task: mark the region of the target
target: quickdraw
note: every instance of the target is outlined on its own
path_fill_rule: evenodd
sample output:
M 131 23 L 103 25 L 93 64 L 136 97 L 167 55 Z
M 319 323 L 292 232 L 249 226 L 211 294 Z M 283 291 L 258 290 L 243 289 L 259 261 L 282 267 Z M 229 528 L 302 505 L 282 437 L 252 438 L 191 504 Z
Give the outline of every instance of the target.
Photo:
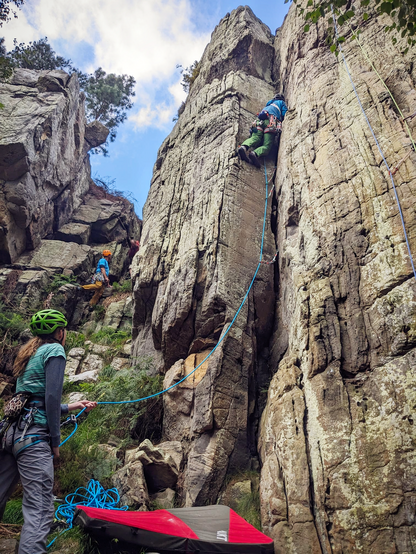
M 271 261 L 269 261 L 261 260 L 260 263 L 263 264 L 270 265 L 276 262 L 278 254 L 278 250 L 277 249 L 276 253 Z

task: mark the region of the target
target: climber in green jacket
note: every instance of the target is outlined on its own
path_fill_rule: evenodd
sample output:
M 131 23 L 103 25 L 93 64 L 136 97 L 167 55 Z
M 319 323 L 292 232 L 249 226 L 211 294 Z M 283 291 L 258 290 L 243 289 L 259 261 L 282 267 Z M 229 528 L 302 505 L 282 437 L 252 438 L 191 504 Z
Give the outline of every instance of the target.
M 251 137 L 245 140 L 238 149 L 238 153 L 241 159 L 260 168 L 261 166 L 258 158 L 267 155 L 271 150 L 276 134 L 281 132 L 281 124 L 287 111 L 284 96 L 278 93 L 273 99 L 268 102 L 261 112 L 257 115 L 257 119 L 253 123 L 251 130 Z

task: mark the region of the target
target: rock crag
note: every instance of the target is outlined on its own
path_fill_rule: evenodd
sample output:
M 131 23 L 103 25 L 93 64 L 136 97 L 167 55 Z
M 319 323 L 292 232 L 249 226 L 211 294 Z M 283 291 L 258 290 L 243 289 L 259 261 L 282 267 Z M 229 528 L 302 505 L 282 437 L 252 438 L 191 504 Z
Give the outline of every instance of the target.
M 261 266 L 252 289 L 233 326 L 214 353 L 191 377 L 164 395 L 164 440 L 182 442 L 184 458 L 177 488 L 187 506 L 216 502 L 227 474 L 261 465 L 260 489 L 263 530 L 275 539 L 276 553 L 416 553 L 415 514 L 415 429 L 413 423 L 416 405 L 416 287 L 390 179 L 361 112 L 340 57 L 336 58 L 325 45 L 326 22 L 304 34 L 304 22 L 293 5 L 282 27 L 274 37 L 246 6 L 227 14 L 215 30 L 200 63 L 200 70 L 176 126 L 159 150 L 144 215 L 141 251 L 134 261 L 134 355 L 151 354 L 167 388 L 199 365 L 226 331 L 246 293 L 259 260 L 265 193 L 264 173 L 239 160 L 235 153 L 257 112 L 278 89 L 284 92 L 289 108 L 282 133 L 273 195 L 268 205 L 263 259 L 270 260 L 279 249 L 277 264 Z M 347 31 L 344 49 L 357 90 L 391 167 L 408 152 L 409 138 L 390 98 Z M 414 50 L 406 53 L 404 41 L 393 45 L 380 19 L 374 16 L 362 25 L 361 39 L 405 114 L 413 113 L 416 105 Z M 415 181 L 416 155 L 413 151 L 394 176 L 412 251 L 416 254 Z M 274 154 L 265 162 L 269 176 L 273 175 Z M 268 387 L 267 403 L 261 394 Z

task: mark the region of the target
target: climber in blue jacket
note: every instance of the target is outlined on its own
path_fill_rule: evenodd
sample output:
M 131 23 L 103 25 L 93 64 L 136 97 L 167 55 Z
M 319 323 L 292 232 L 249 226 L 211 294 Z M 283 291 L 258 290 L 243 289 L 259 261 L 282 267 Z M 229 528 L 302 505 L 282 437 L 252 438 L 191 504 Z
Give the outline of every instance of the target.
M 252 126 L 251 132 L 251 136 L 238 148 L 238 152 L 241 159 L 260 168 L 261 166 L 258 158 L 267 155 L 271 150 L 274 140 L 275 135 L 281 132 L 281 124 L 287 111 L 284 96 L 278 93 L 273 99 L 269 101 L 263 109 L 258 115 Z

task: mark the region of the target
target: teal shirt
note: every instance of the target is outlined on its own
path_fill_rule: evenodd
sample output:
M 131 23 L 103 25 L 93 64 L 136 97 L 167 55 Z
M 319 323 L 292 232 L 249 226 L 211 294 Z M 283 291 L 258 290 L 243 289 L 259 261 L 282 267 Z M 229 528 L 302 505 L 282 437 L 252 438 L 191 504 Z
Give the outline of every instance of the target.
M 18 377 L 16 387 L 16 392 L 28 392 L 45 399 L 46 385 L 45 366 L 50 357 L 63 357 L 66 361 L 66 356 L 65 351 L 62 345 L 58 343 L 48 343 L 39 347 L 35 353 L 30 359 L 22 375 Z M 45 410 L 40 410 L 35 414 L 34 423 L 48 427 L 48 423 Z

